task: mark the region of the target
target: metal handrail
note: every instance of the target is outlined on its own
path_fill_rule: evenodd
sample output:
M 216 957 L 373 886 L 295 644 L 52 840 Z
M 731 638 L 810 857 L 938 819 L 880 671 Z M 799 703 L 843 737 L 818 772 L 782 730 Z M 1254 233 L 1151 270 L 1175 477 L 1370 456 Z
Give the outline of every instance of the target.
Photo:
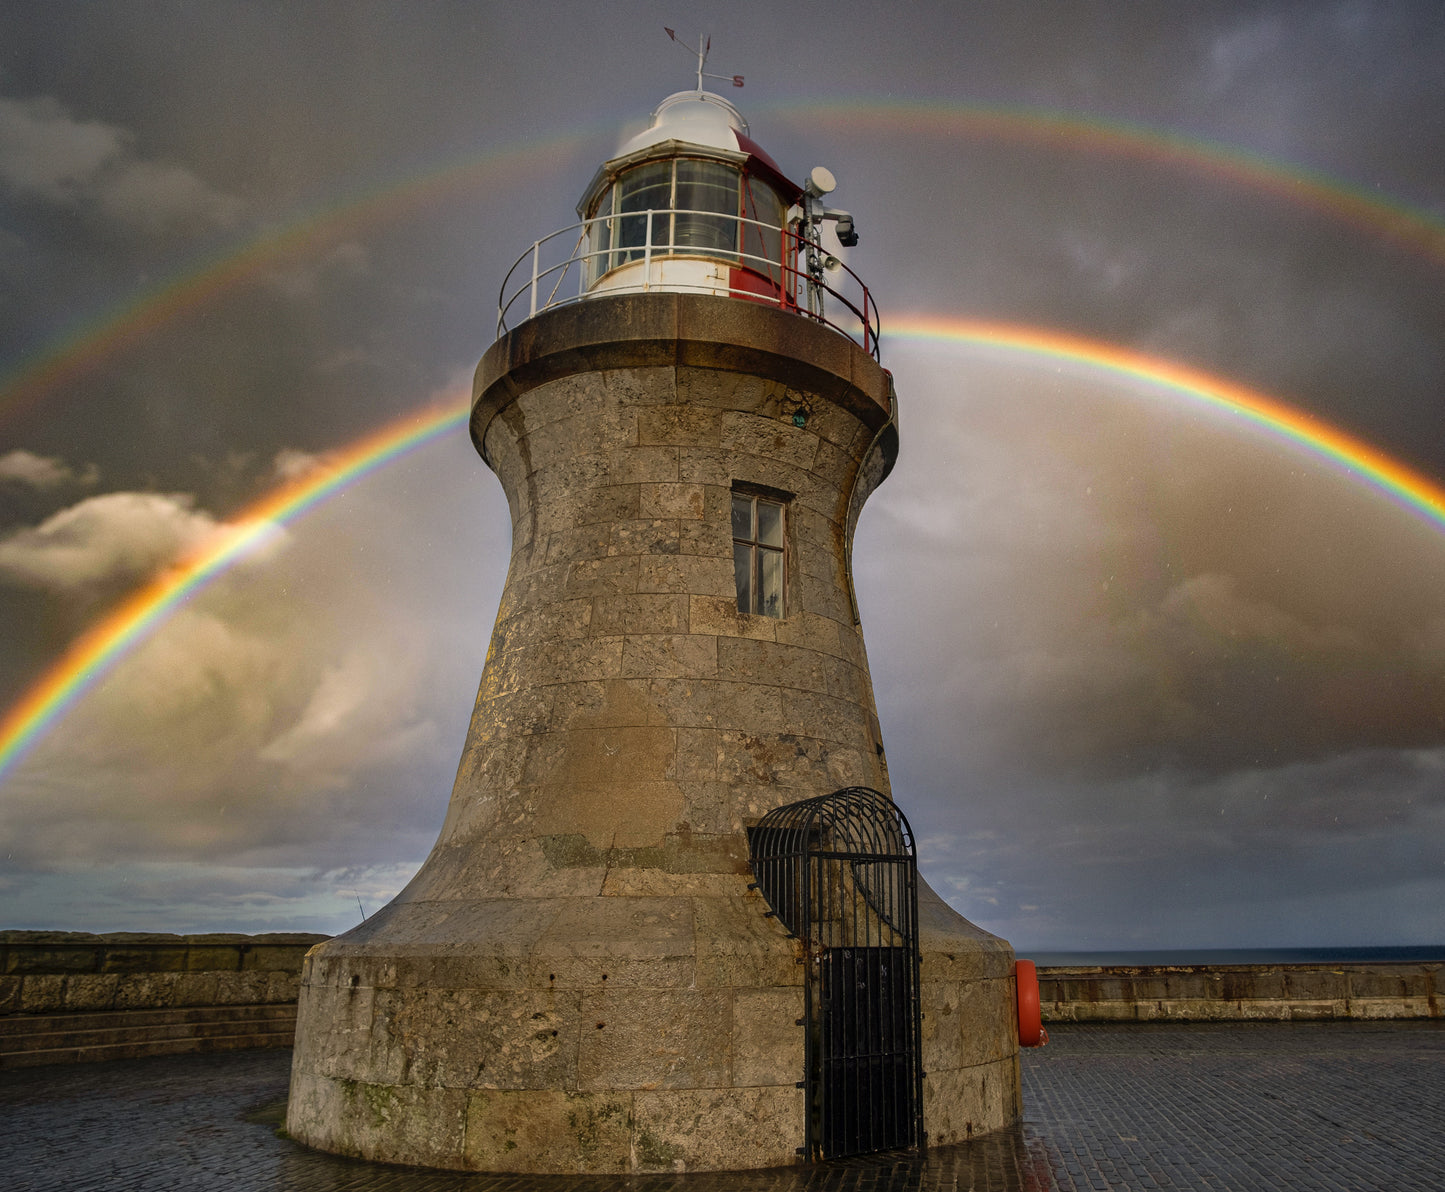
M 520 302 L 530 318 L 543 311 L 619 291 L 586 285 L 594 262 L 621 253 L 636 254 L 622 264 L 642 263 L 640 289 L 660 288 L 668 292 L 717 292 L 720 288 L 730 297 L 773 304 L 819 322 L 859 343 L 876 360 L 879 355 L 879 315 L 866 285 L 846 264 L 835 262 L 848 292 L 796 264 L 812 255 L 826 254 L 828 249 L 792 230 L 745 217 L 704 210 L 672 208 L 609 214 L 571 224 L 536 241 L 516 259 L 503 279 L 499 294 L 496 333 L 499 338 L 509 330 L 507 320 Z M 699 216 L 734 222 L 738 228 L 737 242 L 745 243 L 749 226 L 761 237 L 779 237 L 782 260 L 738 248 L 710 250 L 674 242 L 653 244 L 654 216 Z M 663 283 L 657 276 L 658 261 L 691 259 L 724 262 L 776 282 L 776 293 L 771 294 L 727 284 L 691 284 L 672 278 Z M 643 244 L 587 249 L 593 228 L 608 222 L 645 217 Z M 829 297 L 852 317 L 830 318 L 825 307 Z M 561 292 L 575 265 L 577 278 L 576 291 Z M 555 261 L 550 259 L 559 242 L 572 248 Z M 613 269 L 606 269 L 595 281 L 602 281 Z

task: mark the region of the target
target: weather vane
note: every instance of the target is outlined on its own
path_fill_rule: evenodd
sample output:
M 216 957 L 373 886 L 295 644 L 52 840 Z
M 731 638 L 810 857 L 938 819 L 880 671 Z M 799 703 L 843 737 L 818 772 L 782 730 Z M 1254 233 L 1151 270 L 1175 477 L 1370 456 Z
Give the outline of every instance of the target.
M 727 76 L 708 73 L 704 71 L 707 54 L 710 50 L 710 35 L 700 35 L 699 47 L 695 49 L 689 46 L 678 37 L 673 29 L 664 27 L 666 33 L 674 42 L 697 55 L 697 89 L 700 93 L 703 89 L 703 78 L 709 78 L 730 81 L 733 86 L 740 88 L 744 86 L 744 77 L 740 75 Z

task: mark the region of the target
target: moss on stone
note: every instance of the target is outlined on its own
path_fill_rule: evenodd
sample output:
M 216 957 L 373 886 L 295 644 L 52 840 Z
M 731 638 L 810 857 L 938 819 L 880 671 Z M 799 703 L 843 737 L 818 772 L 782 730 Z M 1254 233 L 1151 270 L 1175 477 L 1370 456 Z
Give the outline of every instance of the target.
M 645 1129 L 640 1129 L 635 1136 L 636 1153 L 639 1167 L 644 1170 L 670 1169 L 674 1161 L 684 1155 L 681 1147 L 662 1138 Z

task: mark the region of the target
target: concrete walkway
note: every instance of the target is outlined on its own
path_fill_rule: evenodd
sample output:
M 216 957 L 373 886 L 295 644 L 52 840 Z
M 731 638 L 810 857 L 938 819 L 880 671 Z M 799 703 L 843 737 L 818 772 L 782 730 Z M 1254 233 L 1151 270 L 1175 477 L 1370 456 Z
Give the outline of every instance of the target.
M 1445 1187 L 1445 1023 L 1072 1026 L 1054 1028 L 1051 1046 L 1024 1055 L 1025 1125 L 1016 1131 L 917 1157 L 886 1157 L 838 1165 L 757 1173 L 617 1178 L 460 1175 L 366 1164 L 310 1151 L 275 1135 L 288 1078 L 289 1051 L 258 1051 L 0 1071 L 0 1184 L 17 1192 L 203 1189 L 225 1192 L 571 1192 L 926 1192 L 1068 1192 L 1153 1189 L 1438 1192 Z

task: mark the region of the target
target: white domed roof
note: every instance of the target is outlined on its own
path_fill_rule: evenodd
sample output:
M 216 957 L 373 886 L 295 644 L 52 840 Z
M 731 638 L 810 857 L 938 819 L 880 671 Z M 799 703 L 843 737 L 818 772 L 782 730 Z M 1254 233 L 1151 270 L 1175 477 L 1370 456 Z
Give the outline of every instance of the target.
M 675 140 L 732 151 L 742 148 L 737 134 L 747 137 L 748 125 L 736 108 L 722 97 L 703 91 L 684 91 L 668 96 L 654 110 L 649 128 L 626 142 L 619 150 L 618 156 L 624 156 L 664 141 Z

